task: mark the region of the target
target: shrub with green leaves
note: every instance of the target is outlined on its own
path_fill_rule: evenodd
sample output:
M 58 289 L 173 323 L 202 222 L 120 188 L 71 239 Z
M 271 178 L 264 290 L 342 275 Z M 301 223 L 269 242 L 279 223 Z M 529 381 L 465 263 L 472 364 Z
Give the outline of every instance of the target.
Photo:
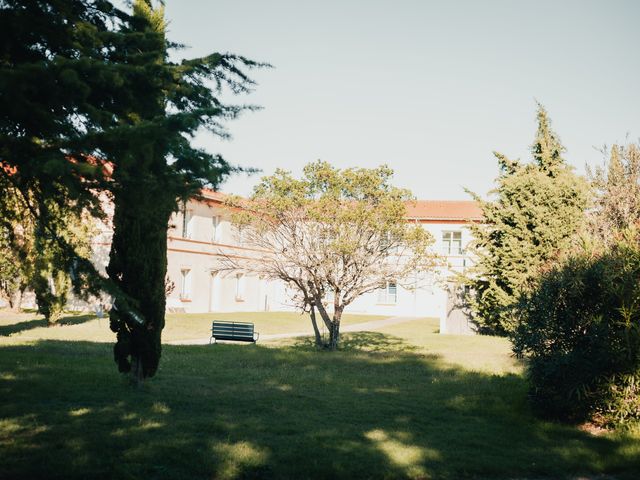
M 603 425 L 618 425 L 640 419 L 640 229 L 630 228 L 618 233 L 613 242 L 606 249 L 602 244 L 585 241 L 572 252 L 542 275 L 535 288 L 521 302 L 519 323 L 512 336 L 515 354 L 528 359 L 528 374 L 533 404 L 538 413 L 548 417 L 572 421 L 590 420 Z

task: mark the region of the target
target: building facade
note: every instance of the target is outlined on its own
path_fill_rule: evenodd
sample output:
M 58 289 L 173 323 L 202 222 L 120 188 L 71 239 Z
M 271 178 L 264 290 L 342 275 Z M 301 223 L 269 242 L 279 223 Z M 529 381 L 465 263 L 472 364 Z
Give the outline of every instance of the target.
M 273 281 L 250 272 L 233 271 L 219 272 L 221 256 L 251 257 L 257 251 L 242 241 L 242 232 L 233 226 L 229 209 L 225 205 L 226 195 L 205 189 L 199 198 L 190 200 L 181 211 L 174 214 L 170 221 L 168 237 L 168 280 L 172 288 L 167 297 L 167 311 L 190 313 L 233 312 L 294 311 L 295 307 L 286 286 L 281 281 Z M 440 319 L 440 333 L 469 334 L 474 332 L 474 327 L 464 307 L 460 288 L 448 279 L 457 272 L 462 272 L 471 265 L 472 258 L 467 255 L 466 248 L 471 238 L 470 223 L 482 221 L 481 210 L 475 201 L 440 201 L 420 200 L 408 205 L 407 221 L 418 224 L 431 233 L 435 241 L 433 248 L 446 259 L 446 265 L 433 275 L 432 280 L 416 289 L 405 289 L 400 285 L 389 282 L 376 291 L 361 296 L 346 308 L 346 312 L 392 316 L 409 316 L 434 317 Z M 104 271 L 108 262 L 112 225 L 101 223 L 94 244 L 94 263 Z M 73 310 L 89 310 L 94 306 L 71 296 L 68 307 Z M 23 306 L 35 307 L 35 299 L 30 292 L 23 298 Z M 105 201 L 108 218 L 113 213 L 111 202 Z
M 224 205 L 225 196 L 221 193 L 204 190 L 201 198 L 189 201 L 180 212 L 174 214 L 171 220 L 168 239 L 168 276 L 173 288 L 167 299 L 167 311 L 193 313 L 251 311 L 290 311 L 294 309 L 289 292 L 282 282 L 261 278 L 249 272 L 218 272 L 221 255 L 249 257 L 256 251 L 243 242 L 242 233 L 232 225 L 229 211 Z M 471 238 L 469 223 L 481 221 L 481 212 L 477 204 L 471 201 L 418 201 L 408 207 L 407 221 L 419 224 L 433 235 L 435 242 L 434 248 L 446 258 L 447 266 L 439 271 L 427 285 L 416 289 L 405 289 L 395 283 L 388 283 L 375 292 L 363 295 L 347 308 L 347 313 L 363 313 L 393 316 L 419 316 L 440 318 L 440 333 L 472 333 L 472 326 L 456 300 L 460 296 L 454 285 L 445 280 L 455 272 L 461 272 L 469 266 L 471 260 L 466 253 L 466 247 Z

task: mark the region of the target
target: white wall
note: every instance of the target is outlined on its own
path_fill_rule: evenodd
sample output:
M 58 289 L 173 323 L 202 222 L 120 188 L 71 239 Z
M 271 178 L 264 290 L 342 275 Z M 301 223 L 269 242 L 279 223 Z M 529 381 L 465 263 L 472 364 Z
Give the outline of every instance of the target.
M 167 310 L 172 311 L 182 311 L 190 313 L 246 311 L 289 311 L 293 309 L 290 294 L 282 283 L 265 279 L 246 272 L 241 279 L 241 295 L 237 296 L 238 283 L 236 271 L 215 273 L 219 264 L 220 252 L 233 255 L 251 256 L 253 250 L 239 243 L 236 230 L 232 225 L 229 212 L 217 201 L 190 201 L 187 206 L 188 218 L 187 238 L 183 237 L 183 211 L 174 214 L 170 221 L 168 244 L 168 275 L 175 287 L 167 298 Z M 440 270 L 431 282 L 422 283 L 419 289 L 406 289 L 398 284 L 396 302 L 381 302 L 377 291 L 362 296 L 346 309 L 346 313 L 362 313 L 395 316 L 424 316 L 440 318 L 442 332 L 446 331 L 447 294 L 442 282 L 455 271 L 462 271 L 469 266 L 469 258 L 463 254 L 447 255 L 448 266 Z M 434 236 L 434 248 L 437 253 L 443 254 L 443 231 L 461 232 L 463 250 L 471 239 L 470 230 L 463 223 L 423 222 L 422 226 Z M 106 264 L 109 236 L 105 228 L 96 249 L 96 263 L 102 266 Z M 186 295 L 182 295 L 182 271 L 189 271 L 189 284 Z M 214 237 L 213 216 L 218 216 L 217 232 Z
M 396 316 L 424 316 L 440 318 L 442 323 L 446 316 L 447 300 L 447 292 L 444 286 L 446 279 L 456 272 L 461 272 L 470 265 L 470 259 L 464 255 L 464 251 L 471 238 L 470 230 L 463 223 L 421 223 L 421 226 L 432 234 L 435 241 L 433 248 L 439 254 L 444 256 L 443 232 L 461 232 L 461 238 L 463 254 L 445 255 L 447 267 L 439 269 L 432 278 L 423 278 L 417 282 L 420 287 L 408 289 L 398 285 L 396 303 L 383 303 L 379 301 L 378 292 L 372 292 L 364 295 L 355 301 L 346 311 L 354 313 L 363 313 Z
M 190 202 L 187 206 L 188 230 L 189 238 L 183 238 L 183 212 L 179 212 L 171 218 L 168 245 L 168 274 L 175 287 L 167 299 L 167 308 L 191 313 L 212 312 L 288 310 L 282 286 L 251 273 L 243 273 L 238 282 L 238 272 L 226 272 L 214 273 L 219 265 L 220 253 L 244 256 L 250 256 L 253 250 L 239 243 L 236 229 L 232 226 L 229 212 L 222 206 L 216 203 Z M 186 297 L 181 296 L 182 271 L 190 271 L 190 294 Z M 214 243 L 213 216 L 219 216 L 219 221 Z M 237 295 L 240 282 L 240 295 Z

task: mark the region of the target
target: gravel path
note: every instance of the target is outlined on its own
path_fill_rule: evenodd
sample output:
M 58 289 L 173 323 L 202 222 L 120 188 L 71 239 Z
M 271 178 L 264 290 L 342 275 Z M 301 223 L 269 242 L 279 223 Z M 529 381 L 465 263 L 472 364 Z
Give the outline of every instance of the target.
M 395 316 L 380 320 L 376 320 L 349 325 L 345 326 L 340 329 L 342 333 L 348 332 L 369 331 L 388 326 L 417 320 L 423 317 Z M 299 337 L 312 336 L 314 332 L 293 332 L 278 334 L 272 334 L 260 335 L 259 341 L 266 341 L 278 339 L 282 339 Z M 173 341 L 167 342 L 167 344 L 174 345 L 199 345 L 208 344 L 210 337 L 196 339 Z

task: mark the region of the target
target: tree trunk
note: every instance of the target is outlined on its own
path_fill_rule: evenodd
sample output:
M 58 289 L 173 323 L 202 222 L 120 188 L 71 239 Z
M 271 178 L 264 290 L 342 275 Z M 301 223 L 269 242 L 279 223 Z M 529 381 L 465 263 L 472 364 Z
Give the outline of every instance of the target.
M 20 312 L 24 290 L 20 288 L 11 293 L 8 297 L 9 308 L 13 312 Z
M 315 307 L 312 305 L 310 308 L 310 316 L 315 336 L 315 342 L 316 346 L 321 347 L 323 346 L 323 343 L 321 335 L 319 330 L 318 327 L 315 314 Z
M 331 320 L 328 313 L 324 307 L 322 303 L 322 298 L 316 293 L 314 293 L 314 301 L 320 315 L 326 326 L 329 331 L 331 330 Z
M 336 350 L 338 346 L 339 342 L 340 332 L 340 325 L 342 312 L 342 308 L 336 308 L 334 312 L 334 317 L 331 323 L 330 337 L 329 344 L 329 350 Z
M 338 320 L 337 322 L 333 321 L 331 326 L 329 343 L 328 348 L 331 350 L 336 350 L 338 346 L 340 333 L 339 330 L 340 326 L 340 322 Z

